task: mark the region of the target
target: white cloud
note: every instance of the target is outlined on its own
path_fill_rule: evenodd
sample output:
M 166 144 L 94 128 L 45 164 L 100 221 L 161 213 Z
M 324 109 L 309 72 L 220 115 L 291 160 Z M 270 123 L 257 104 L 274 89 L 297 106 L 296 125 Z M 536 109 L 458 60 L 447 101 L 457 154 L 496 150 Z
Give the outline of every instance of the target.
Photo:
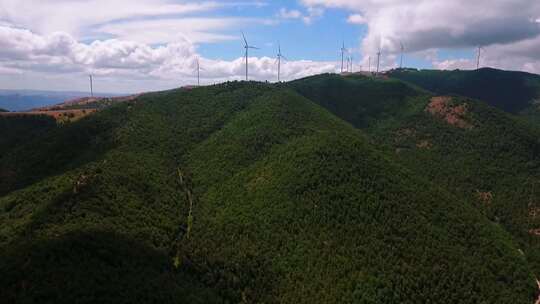
M 87 41 L 91 40 L 116 38 L 144 43 L 165 43 L 176 40 L 178 32 L 197 43 L 202 42 L 209 43 L 232 39 L 222 32 L 233 27 L 259 22 L 263 24 L 270 21 L 245 18 L 223 17 L 210 18 L 206 17 L 200 17 L 200 13 L 206 13 L 228 7 L 260 7 L 265 6 L 266 2 L 256 1 L 239 2 L 235 1 L 151 0 L 48 0 L 0 0 L 0 26 L 8 24 L 27 29 L 39 34 L 45 35 L 61 31 L 69 34 L 77 39 Z
M 168 0 L 140 0 L 136 1 L 124 0 L 89 0 L 85 1 L 77 0 L 3 0 L 0 4 L 0 19 L 42 34 L 58 31 L 63 31 L 78 37 L 89 27 L 114 21 L 146 17 L 151 17 L 167 15 L 171 16 L 211 10 L 223 5 L 212 1 L 174 3 Z
M 284 19 L 299 19 L 303 17 L 303 14 L 298 10 L 289 10 L 285 8 L 281 8 L 279 12 L 279 17 L 280 17 Z
M 121 39 L 150 44 L 163 44 L 168 42 L 177 40 L 180 32 L 182 36 L 189 38 L 193 43 L 208 43 L 238 39 L 237 37 L 219 33 L 221 30 L 233 27 L 240 27 L 240 25 L 258 22 L 258 20 L 234 18 L 200 18 L 163 19 L 155 20 L 142 20 L 123 22 L 108 24 L 98 27 L 97 31 L 108 34 Z
M 282 19 L 296 19 L 301 20 L 306 24 L 310 24 L 318 18 L 319 18 L 324 14 L 324 10 L 320 8 L 312 7 L 308 7 L 306 13 L 303 13 L 298 10 L 290 10 L 285 8 L 281 8 L 277 16 Z
M 366 24 L 367 22 L 366 18 L 363 15 L 359 14 L 353 14 L 348 17 L 347 22 L 353 24 Z
M 67 33 L 58 32 L 47 35 L 41 35 L 28 30 L 11 27 L 0 26 L 0 79 L 5 80 L 8 74 L 17 74 L 33 75 L 34 79 L 57 81 L 62 77 L 67 83 L 73 78 L 85 79 L 89 72 L 99 77 L 111 80 L 110 83 L 122 82 L 126 87 L 125 91 L 134 92 L 149 89 L 165 88 L 194 83 L 196 63 L 198 57 L 204 70 L 201 74 L 203 84 L 244 78 L 244 58 L 239 58 L 231 61 L 210 59 L 202 57 L 198 54 L 195 45 L 187 38 L 180 36 L 173 42 L 158 46 L 137 42 L 115 39 L 97 40 L 89 44 L 82 43 Z M 336 72 L 336 66 L 334 62 L 301 61 L 288 61 L 282 64 L 282 79 L 292 79 L 327 72 Z M 262 57 L 258 58 L 249 58 L 250 68 L 250 79 L 275 81 L 276 75 L 275 58 Z

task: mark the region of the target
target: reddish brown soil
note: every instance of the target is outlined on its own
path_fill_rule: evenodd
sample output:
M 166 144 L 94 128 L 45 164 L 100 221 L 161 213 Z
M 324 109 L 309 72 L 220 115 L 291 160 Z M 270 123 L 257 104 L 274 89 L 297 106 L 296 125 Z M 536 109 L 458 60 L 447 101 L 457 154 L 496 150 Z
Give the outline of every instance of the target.
M 466 103 L 458 105 L 453 105 L 451 97 L 439 96 L 441 97 L 433 97 L 430 102 L 424 110 L 432 115 L 442 119 L 449 124 L 459 128 L 465 129 L 469 129 L 473 127 L 471 123 L 467 121 L 466 116 L 468 112 L 468 106 Z
M 493 196 L 492 192 L 482 192 L 478 190 L 477 191 L 477 197 L 479 201 L 485 205 L 491 205 L 494 196 Z

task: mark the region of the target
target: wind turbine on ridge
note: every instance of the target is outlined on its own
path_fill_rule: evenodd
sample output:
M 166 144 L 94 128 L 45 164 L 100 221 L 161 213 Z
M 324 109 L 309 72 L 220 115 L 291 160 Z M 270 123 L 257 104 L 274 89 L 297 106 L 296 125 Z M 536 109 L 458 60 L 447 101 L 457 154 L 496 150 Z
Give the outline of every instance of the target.
M 400 40 L 400 52 L 401 50 L 400 59 L 400 69 L 404 68 L 403 67 L 403 62 L 404 46 L 403 44 Z
M 93 75 L 91 74 L 89 74 L 90 88 L 91 97 L 94 97 L 93 90 Z
M 344 59 L 345 53 L 347 50 L 345 47 L 344 40 L 342 45 L 341 52 L 341 73 L 343 73 L 344 69 Z
M 381 53 L 381 49 L 379 46 L 379 49 L 377 53 L 377 65 L 376 74 L 380 73 L 379 72 L 380 62 Z
M 204 72 L 204 69 L 200 67 L 200 60 L 198 56 L 196 60 L 197 77 L 197 86 L 200 86 L 200 71 L 203 70 Z
M 249 49 L 260 49 L 254 46 L 250 46 L 243 32 L 242 31 L 242 35 L 245 45 L 244 43 L 245 53 L 245 67 L 246 77 L 246 81 L 248 81 L 248 53 Z
M 482 53 L 483 48 L 480 44 L 478 47 L 477 60 L 477 68 L 476 66 L 477 70 L 480 68 L 481 51 Z
M 279 44 L 278 42 L 278 48 L 277 59 L 276 59 L 278 66 L 278 82 L 280 82 L 281 64 L 281 59 L 287 60 L 287 59 L 281 52 L 280 42 Z

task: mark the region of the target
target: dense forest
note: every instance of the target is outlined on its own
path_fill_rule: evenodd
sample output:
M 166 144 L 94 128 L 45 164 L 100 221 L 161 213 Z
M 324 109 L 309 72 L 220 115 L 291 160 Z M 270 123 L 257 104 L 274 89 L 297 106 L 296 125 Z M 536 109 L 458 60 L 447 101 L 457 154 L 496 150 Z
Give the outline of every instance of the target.
M 7 303 L 382 303 L 533 303 L 537 295 L 536 277 L 540 275 L 540 260 L 534 229 L 540 228 L 537 218 L 540 139 L 537 126 L 476 100 L 455 96 L 445 98 L 398 80 L 357 76 L 319 75 L 290 83 L 273 85 L 253 82 L 230 82 L 218 85 L 145 94 L 130 102 L 115 104 L 73 123 L 57 124 L 47 117 L 0 117 L 0 130 L 9 136 L 1 139 L 0 186 L 0 291 Z
M 484 101 L 490 105 L 510 113 L 516 114 L 531 110 L 531 106 L 540 101 L 540 75 L 532 74 L 524 72 L 516 72 L 500 70 L 489 68 L 483 68 L 475 71 L 463 70 L 446 71 L 436 70 L 399 69 L 389 72 L 387 76 L 405 81 L 423 88 L 440 95 L 455 94 Z

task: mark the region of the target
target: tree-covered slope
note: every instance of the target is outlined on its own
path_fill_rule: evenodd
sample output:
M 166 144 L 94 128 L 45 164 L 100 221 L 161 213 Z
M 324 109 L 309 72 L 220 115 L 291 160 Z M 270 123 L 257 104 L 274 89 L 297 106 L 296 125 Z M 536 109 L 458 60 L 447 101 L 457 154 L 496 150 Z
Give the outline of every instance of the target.
M 348 115 L 343 117 L 369 134 L 371 139 L 396 155 L 397 159 L 403 164 L 420 175 L 434 181 L 435 185 L 442 187 L 476 207 L 495 223 L 500 224 L 513 235 L 527 254 L 537 276 L 540 276 L 540 260 L 538 254 L 538 239 L 537 230 L 540 226 L 538 213 L 540 193 L 540 129 L 516 117 L 476 100 L 456 96 L 439 97 L 426 93 L 420 93 L 416 97 L 403 100 L 400 106 L 392 106 L 396 111 L 390 115 L 382 115 L 377 111 L 368 114 L 369 117 L 378 117 L 377 122 L 366 127 L 364 123 L 357 123 L 354 115 L 360 118 L 366 116 L 365 112 L 356 110 L 367 102 L 385 105 L 395 103 L 392 98 L 376 98 L 366 101 L 364 96 L 371 96 L 373 90 L 381 90 L 364 84 L 366 80 L 358 80 L 355 85 L 353 79 L 341 78 L 341 82 L 358 88 L 349 90 L 342 86 L 335 90 L 328 89 L 323 96 L 311 95 L 314 91 L 309 88 L 311 80 L 300 80 L 303 84 L 292 83 L 294 87 L 322 105 L 337 102 L 348 107 L 344 110 Z M 393 81 L 375 80 L 387 90 L 392 90 Z M 329 77 L 328 82 L 336 82 L 335 78 Z M 359 94 L 358 87 L 363 89 Z
M 537 109 L 540 98 L 540 76 L 538 75 L 521 72 L 516 72 L 499 70 L 488 68 L 483 68 L 475 71 L 457 70 L 450 71 L 432 70 L 399 69 L 390 72 L 388 76 L 414 84 L 439 95 L 455 94 L 484 101 L 493 106 L 508 112 L 516 114 L 525 111 L 531 112 L 535 105 Z
M 5 195 L 0 198 L 0 289 L 9 301 L 48 302 L 202 302 L 329 303 L 342 302 L 367 303 L 480 303 L 532 303 L 537 287 L 526 260 L 510 237 L 462 198 L 438 186 L 396 161 L 396 156 L 377 148 L 365 134 L 326 110 L 286 88 L 253 83 L 230 83 L 217 86 L 144 95 L 133 103 L 116 105 L 83 120 L 58 127 L 2 156 L 0 166 L 19 168 L 12 186 L 4 186 Z M 36 176 L 23 163 L 25 156 L 31 157 Z M 51 150 L 66 156 L 50 158 Z M 396 84 L 417 98 L 418 93 Z

